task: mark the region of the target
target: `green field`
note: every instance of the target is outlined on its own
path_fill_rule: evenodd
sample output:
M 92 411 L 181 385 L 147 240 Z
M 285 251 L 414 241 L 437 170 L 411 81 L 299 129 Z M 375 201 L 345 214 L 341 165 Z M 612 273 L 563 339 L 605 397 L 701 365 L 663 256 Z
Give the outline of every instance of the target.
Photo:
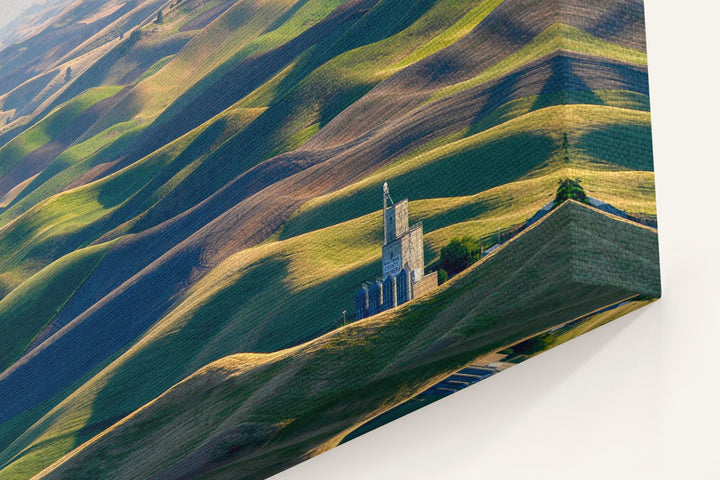
M 617 301 L 639 295 L 659 297 L 656 231 L 570 202 L 425 298 L 369 319 L 343 326 L 343 310 L 352 321 L 356 289 L 381 271 L 381 186 L 388 181 L 394 198 L 409 198 L 410 222 L 423 221 L 426 266 L 437 265 L 442 247 L 464 235 L 488 241 L 521 226 L 554 197 L 560 179 L 577 179 L 589 195 L 640 219 L 655 220 L 655 195 L 642 1 L 625 0 L 614 6 L 568 0 L 568 10 L 560 15 L 553 0 L 359 0 L 130 0 L 120 3 L 86 0 L 55 14 L 52 29 L 39 28 L 19 43 L 0 50 L 0 338 L 0 478 L 175 478 L 186 476 L 253 478 L 265 476 L 333 447 L 354 430 L 477 358 Z M 572 332 L 560 331 L 553 345 L 610 319 L 604 314 Z M 625 10 L 620 27 L 607 24 L 616 6 Z
M 201 457 L 222 476 L 231 474 L 243 478 L 254 478 L 258 472 L 271 473 L 336 444 L 358 424 L 432 384 L 434 380 L 462 367 L 484 352 L 490 352 L 592 310 L 627 298 L 637 291 L 654 298 L 660 294 L 657 278 L 656 235 L 652 230 L 622 222 L 576 203 L 568 203 L 503 249 L 451 281 L 426 299 L 351 325 L 300 346 L 273 354 L 229 356 L 205 367 L 78 450 L 46 478 L 63 478 L 96 472 L 123 477 L 156 475 L 177 458 Z M 192 469 L 192 462 L 181 462 L 169 472 L 198 475 L 204 472 Z M 632 275 L 622 265 L 637 258 L 642 260 Z M 603 254 L 608 246 L 618 253 L 612 260 Z M 186 401 L 206 391 L 201 402 Z M 114 458 L 110 470 L 100 458 Z M 611 287 L 597 287 L 598 279 L 606 280 Z M 156 452 L 150 462 L 146 452 Z

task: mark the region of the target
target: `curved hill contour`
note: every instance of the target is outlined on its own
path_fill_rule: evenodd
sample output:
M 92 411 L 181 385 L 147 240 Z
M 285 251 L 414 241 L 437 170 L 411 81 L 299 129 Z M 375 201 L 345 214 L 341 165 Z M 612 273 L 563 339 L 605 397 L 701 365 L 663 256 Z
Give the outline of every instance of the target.
M 97 467 L 105 476 L 170 478 L 204 474 L 236 474 L 241 457 L 253 472 L 268 473 L 334 445 L 362 423 L 472 359 L 469 352 L 499 346 L 483 343 L 483 322 L 496 314 L 504 345 L 560 323 L 571 313 L 595 306 L 590 278 L 571 279 L 578 302 L 569 310 L 528 322 L 526 332 L 513 323 L 526 301 L 561 298 L 545 290 L 496 312 L 520 279 L 488 287 L 471 271 L 428 299 L 393 313 L 338 329 L 343 310 L 352 311 L 354 290 L 379 270 L 382 221 L 376 196 L 385 181 L 410 198 L 411 221 L 423 221 L 427 263 L 436 264 L 443 246 L 462 234 L 485 239 L 517 228 L 553 199 L 560 178 L 579 179 L 588 194 L 641 219 L 656 216 L 642 0 L 610 0 L 598 5 L 579 0 L 416 0 L 410 5 L 392 0 L 135 0 L 107 2 L 85 0 L 74 3 L 50 19 L 38 16 L 27 37 L 0 50 L 0 336 L 13 341 L 0 349 L 0 478 L 77 478 Z M 333 417 L 330 428 L 305 443 L 294 439 L 315 429 L 308 410 L 272 417 L 259 406 L 272 393 L 289 402 L 285 389 L 314 376 L 319 361 L 357 354 L 371 377 L 356 375 L 356 396 L 362 385 L 377 385 L 378 396 L 343 405 L 339 398 L 313 406 Z M 524 233 L 547 253 L 568 242 L 575 249 L 618 248 L 654 276 L 654 235 L 574 204 L 552 215 L 563 219 L 567 210 L 591 225 L 587 231 L 574 224 L 570 237 Z M 210 388 L 234 392 L 233 402 L 209 396 L 212 421 L 204 425 L 191 407 L 177 423 L 165 413 L 179 408 L 185 396 Z M 451 317 L 461 287 L 495 292 L 477 303 L 470 324 Z M 178 441 L 152 461 L 143 461 L 143 442 L 164 444 L 167 431 L 177 428 L 199 447 Z M 639 286 L 608 268 L 608 288 L 597 301 L 614 300 Z M 380 340 L 406 323 L 418 322 L 417 336 L 394 344 Z M 601 223 L 620 237 L 589 242 Z M 353 370 L 340 364 L 311 390 Z M 402 355 L 427 362 L 423 371 L 396 362 Z M 101 452 L 117 461 L 100 467 L 89 460 Z M 500 254 L 472 271 L 479 272 L 505 262 Z M 377 348 L 382 362 L 372 365 L 367 348 Z M 451 344 L 459 349 L 457 359 L 442 356 Z M 644 245 L 634 253 L 623 235 Z M 245 379 L 259 392 L 239 392 Z M 643 294 L 659 296 L 659 286 Z

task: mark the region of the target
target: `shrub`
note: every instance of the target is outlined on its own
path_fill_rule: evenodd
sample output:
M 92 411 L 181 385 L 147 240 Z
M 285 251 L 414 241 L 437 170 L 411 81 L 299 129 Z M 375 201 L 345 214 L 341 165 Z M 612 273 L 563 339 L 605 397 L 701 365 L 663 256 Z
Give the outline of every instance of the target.
M 465 237 L 453 239 L 448 245 L 442 248 L 440 259 L 441 269 L 445 271 L 450 276 L 454 275 L 465 269 L 480 258 L 480 250 L 477 241 L 467 235 Z
M 444 283 L 448 280 L 449 276 L 447 271 L 441 268 L 438 272 L 438 284 L 440 285 Z
M 557 206 L 569 199 L 575 200 L 582 203 L 587 203 L 587 197 L 583 188 L 580 184 L 580 180 L 564 179 L 559 181 L 559 185 L 555 199 L 555 206 Z

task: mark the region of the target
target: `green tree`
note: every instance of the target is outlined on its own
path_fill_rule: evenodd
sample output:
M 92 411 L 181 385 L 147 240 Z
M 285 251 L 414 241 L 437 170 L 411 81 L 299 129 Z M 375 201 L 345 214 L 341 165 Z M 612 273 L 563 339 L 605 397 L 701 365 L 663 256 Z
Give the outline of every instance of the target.
M 478 243 L 474 239 L 468 236 L 463 237 L 453 239 L 449 244 L 442 248 L 440 258 L 441 269 L 445 271 L 449 276 L 459 273 L 480 258 Z
M 563 142 L 562 147 L 563 155 L 563 159 L 565 163 L 570 163 L 570 157 L 569 148 L 570 146 L 568 137 L 567 133 L 563 133 Z
M 65 82 L 68 82 L 72 77 L 72 71 L 71 67 L 68 66 L 65 72 Z
M 438 284 L 441 285 L 447 281 L 449 277 L 448 273 L 445 269 L 440 269 L 438 272 Z
M 159 10 L 157 15 L 155 23 L 159 24 L 163 22 L 163 17 L 162 10 Z
M 587 203 L 587 197 L 579 179 L 574 180 L 570 179 L 560 179 L 555 200 L 555 207 L 570 199 L 583 203 Z

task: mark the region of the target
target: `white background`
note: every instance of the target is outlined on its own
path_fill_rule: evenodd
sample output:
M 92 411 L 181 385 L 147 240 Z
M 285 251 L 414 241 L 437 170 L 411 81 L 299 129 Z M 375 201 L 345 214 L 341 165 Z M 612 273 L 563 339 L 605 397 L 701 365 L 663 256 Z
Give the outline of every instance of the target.
M 718 100 L 720 51 L 720 7 L 712 1 L 647 0 L 646 9 L 664 297 L 660 302 L 634 313 L 461 392 L 278 475 L 276 480 L 343 479 L 518 479 L 720 479 L 720 260 L 720 203 L 720 104 Z

